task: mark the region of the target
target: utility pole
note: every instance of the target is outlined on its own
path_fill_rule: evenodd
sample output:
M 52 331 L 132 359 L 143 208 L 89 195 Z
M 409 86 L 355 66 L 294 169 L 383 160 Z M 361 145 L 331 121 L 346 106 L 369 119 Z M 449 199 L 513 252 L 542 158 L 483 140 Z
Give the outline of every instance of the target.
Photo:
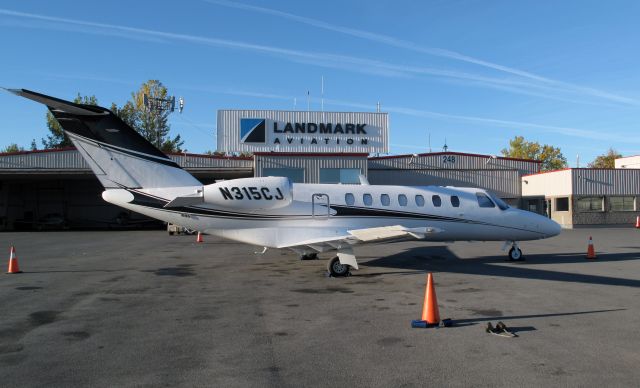
M 148 111 L 154 114 L 156 122 L 156 148 L 160 149 L 161 146 L 160 141 L 160 116 L 164 111 L 173 112 L 175 111 L 175 104 L 176 100 L 175 96 L 170 97 L 165 99 L 157 97 L 151 97 L 144 93 L 143 100 L 144 104 Z M 184 101 L 183 97 L 179 97 L 179 113 L 182 113 L 184 106 Z

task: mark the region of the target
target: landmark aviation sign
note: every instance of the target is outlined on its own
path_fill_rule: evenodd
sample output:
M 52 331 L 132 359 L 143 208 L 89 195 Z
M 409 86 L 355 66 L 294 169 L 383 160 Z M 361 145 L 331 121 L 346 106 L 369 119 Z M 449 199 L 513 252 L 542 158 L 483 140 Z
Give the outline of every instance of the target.
M 218 111 L 218 151 L 230 152 L 342 152 L 383 153 L 388 152 L 388 117 L 386 113 L 314 112 L 266 111 Z

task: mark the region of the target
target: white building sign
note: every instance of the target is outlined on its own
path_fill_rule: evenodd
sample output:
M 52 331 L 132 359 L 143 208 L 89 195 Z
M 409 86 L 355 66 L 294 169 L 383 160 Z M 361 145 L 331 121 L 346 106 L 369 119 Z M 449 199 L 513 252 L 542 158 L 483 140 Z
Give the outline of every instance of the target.
M 255 111 L 251 110 L 219 110 L 218 115 L 217 150 L 225 152 L 298 152 L 321 153 L 326 152 L 359 153 L 388 153 L 388 115 L 384 113 L 350 112 Z

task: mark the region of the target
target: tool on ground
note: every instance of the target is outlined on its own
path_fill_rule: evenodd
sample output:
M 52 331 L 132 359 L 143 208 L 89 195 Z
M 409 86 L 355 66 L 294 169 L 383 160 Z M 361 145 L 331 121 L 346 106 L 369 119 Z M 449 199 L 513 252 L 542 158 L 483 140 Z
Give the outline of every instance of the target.
M 422 316 L 420 320 L 412 320 L 412 327 L 417 328 L 422 328 L 438 326 L 440 319 L 435 287 L 432 273 L 429 273 L 427 277 L 427 281 L 424 298 Z
M 488 322 L 486 330 L 487 333 L 509 338 L 517 337 L 517 335 L 511 331 L 509 329 L 504 323 L 500 321 L 496 324 L 495 329 L 492 325 L 491 322 Z

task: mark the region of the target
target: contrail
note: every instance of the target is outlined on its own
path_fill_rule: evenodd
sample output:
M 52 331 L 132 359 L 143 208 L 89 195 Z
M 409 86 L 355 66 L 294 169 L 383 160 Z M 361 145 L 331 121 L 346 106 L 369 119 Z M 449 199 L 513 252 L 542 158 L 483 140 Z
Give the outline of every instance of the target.
M 352 28 L 331 24 L 323 21 L 273 9 L 224 0 L 203 0 L 207 3 L 270 15 L 290 20 L 323 29 L 399 48 L 473 64 L 547 84 L 554 85 L 556 91 L 569 91 L 607 100 L 636 106 L 640 106 L 640 101 L 593 88 L 586 87 L 544 77 L 530 72 L 476 58 L 450 50 L 421 46 L 412 42 L 395 38 L 390 36 Z

